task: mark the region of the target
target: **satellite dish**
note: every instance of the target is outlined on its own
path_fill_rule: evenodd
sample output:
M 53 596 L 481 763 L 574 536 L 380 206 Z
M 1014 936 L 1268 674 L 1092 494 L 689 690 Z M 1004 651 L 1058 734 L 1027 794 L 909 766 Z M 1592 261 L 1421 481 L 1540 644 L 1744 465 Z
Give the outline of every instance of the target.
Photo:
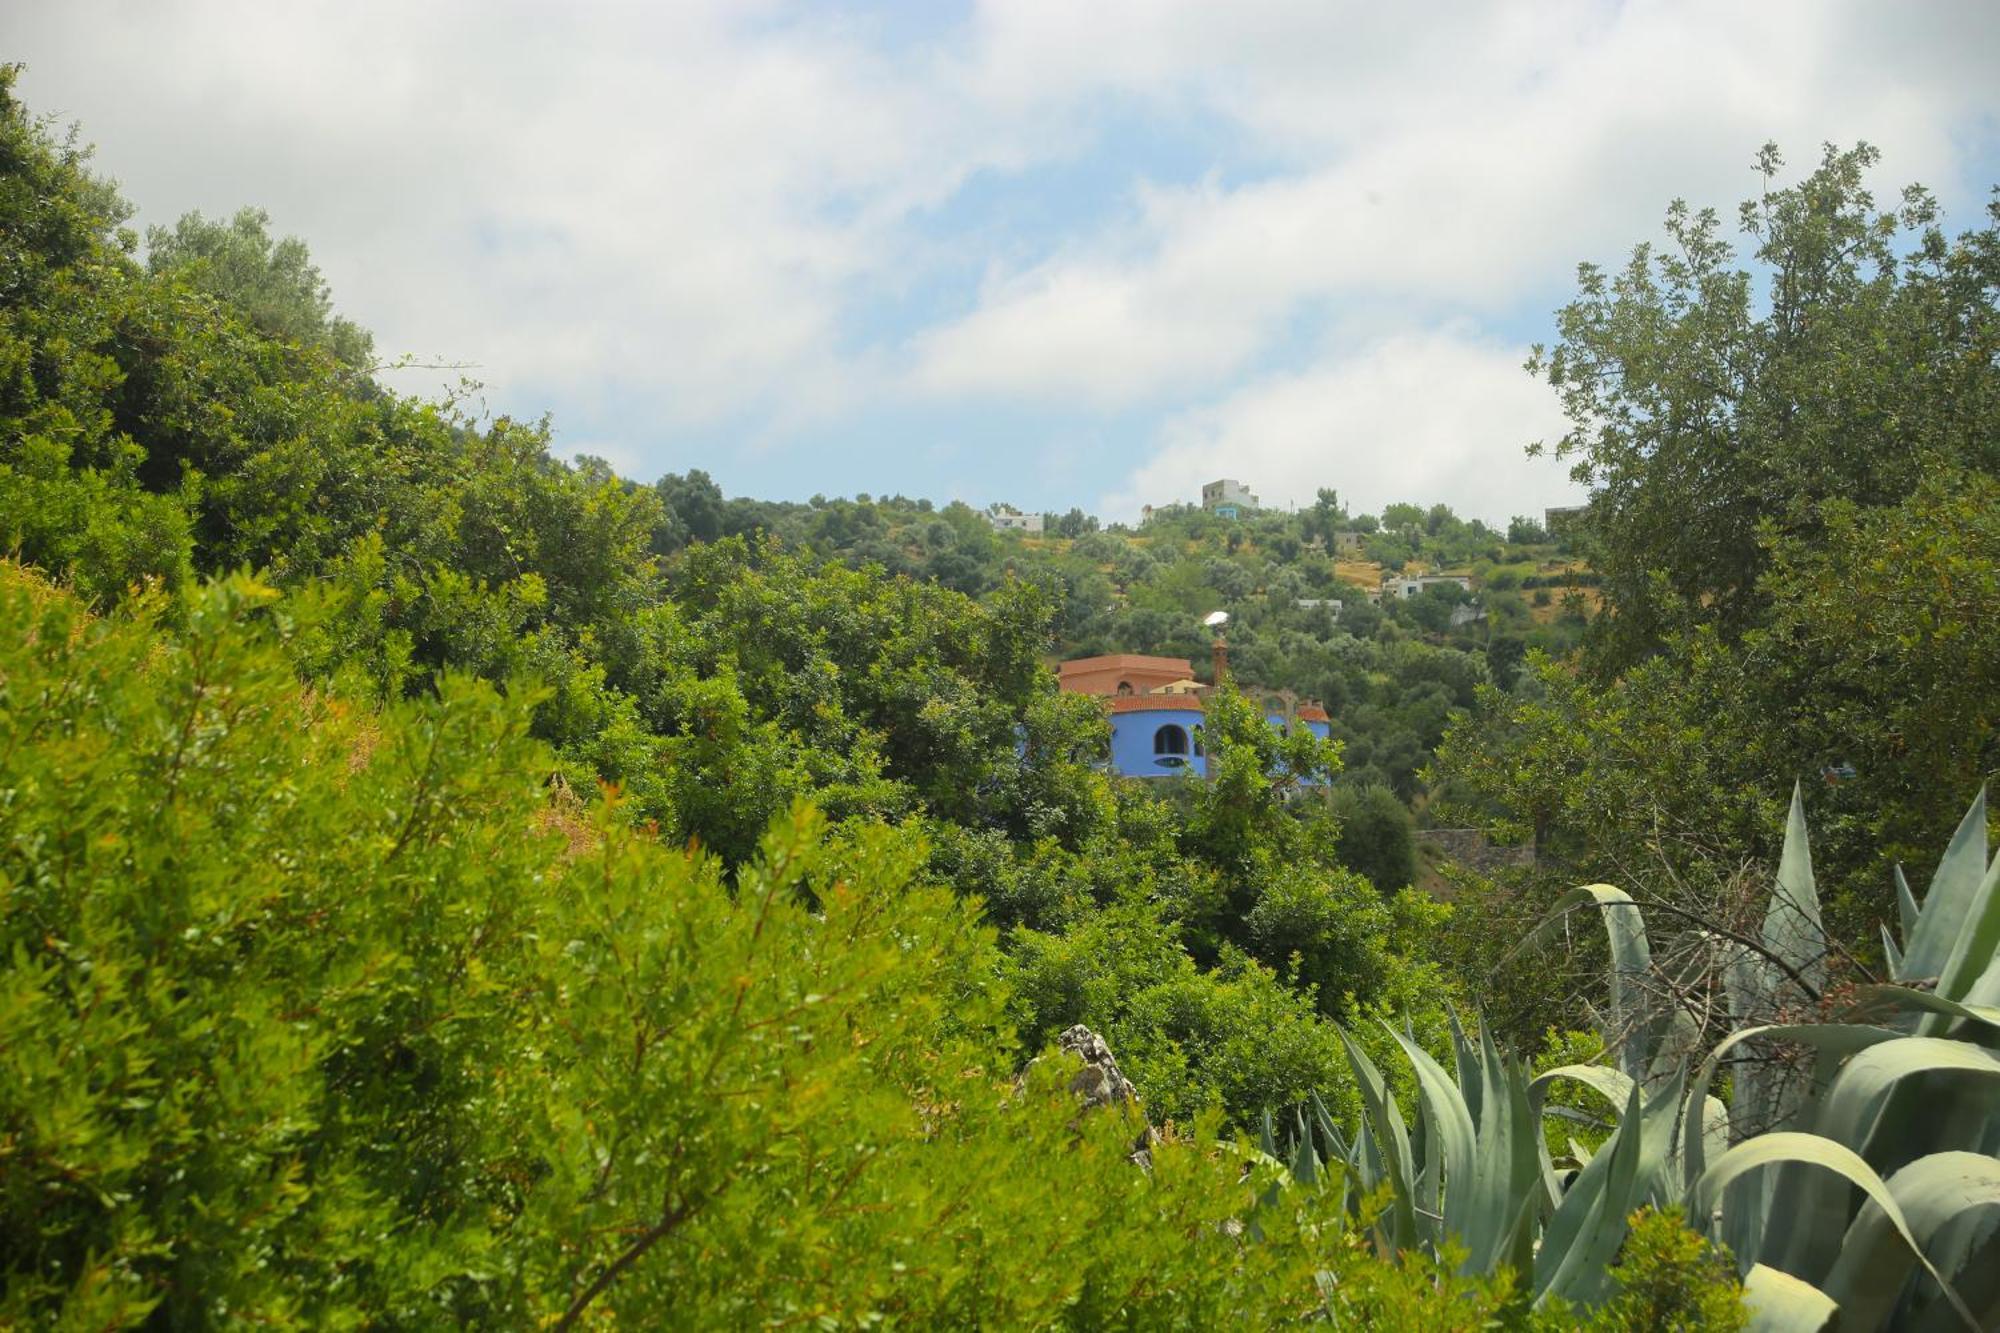
M 1212 628 L 1220 628 L 1229 620 L 1229 612 L 1219 610 L 1211 613 L 1204 618 L 1203 625 Z

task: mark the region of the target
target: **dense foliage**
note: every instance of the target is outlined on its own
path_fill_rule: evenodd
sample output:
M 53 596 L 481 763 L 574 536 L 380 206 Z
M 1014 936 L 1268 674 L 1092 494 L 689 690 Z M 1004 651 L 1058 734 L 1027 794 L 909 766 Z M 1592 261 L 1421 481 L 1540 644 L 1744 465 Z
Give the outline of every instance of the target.
M 1600 912 L 1609 944 L 1609 993 L 1601 1035 L 1617 1062 L 1560 1064 L 1531 1078 L 1492 1043 L 1453 1029 L 1453 1072 L 1412 1041 L 1401 1052 L 1423 1084 L 1416 1133 L 1365 1053 L 1349 1048 L 1369 1109 L 1362 1133 L 1345 1135 L 1316 1100 L 1297 1114 L 1282 1153 L 1295 1177 L 1353 1205 L 1356 1189 L 1387 1188 L 1392 1204 L 1370 1219 L 1384 1247 L 1432 1251 L 1459 1237 L 1476 1272 L 1507 1265 L 1525 1274 L 1537 1308 L 1610 1300 L 1606 1259 L 1624 1245 L 1638 1204 L 1677 1211 L 1728 1243 L 1761 1327 L 1815 1331 L 1837 1316 L 1840 1328 L 1992 1328 L 2000 1318 L 2000 1156 L 2000 1118 L 1992 1114 L 2000 1070 L 2000 857 L 1988 862 L 1985 799 L 1974 800 L 1920 900 L 1900 877 L 1901 939 L 1884 931 L 1890 981 L 1837 994 L 1829 988 L 1829 953 L 1801 801 L 1794 793 L 1782 856 L 1754 937 L 1676 928 L 1676 948 L 1664 952 L 1629 893 L 1604 884 L 1581 887 L 1559 901 L 1544 934 L 1576 907 Z M 1550 1092 L 1578 1086 L 1613 1111 L 1607 1136 L 1550 1147 Z M 1709 1094 L 1724 1068 L 1733 1086 L 1728 1107 Z M 1687 1323 L 1729 1325 L 1721 1307 Z M 1718 1014 L 1724 1035 L 1708 1049 L 1705 1035 Z
M 1995 468 L 1990 453 L 1994 233 L 1897 249 L 1842 157 L 1753 217 L 1772 268 L 1805 255 L 1768 328 L 1744 309 L 1708 223 L 1676 213 L 1694 268 L 1607 291 L 1590 275 L 1549 365 L 1600 498 L 1573 537 L 1521 516 L 1503 532 L 1434 504 L 1350 515 L 1329 489 L 1306 511 L 1225 518 L 1173 505 L 1128 531 L 1071 511 L 1039 537 L 997 532 L 970 507 L 864 496 L 790 504 L 727 497 L 699 470 L 642 483 L 548 455 L 549 428 L 400 396 L 377 383 L 369 334 L 339 314 L 306 249 L 254 210 L 137 234 L 77 143 L 29 117 L 0 70 L 0 924 L 0 1321 L 88 1324 L 558 1324 L 1181 1327 L 1333 1320 L 1414 1328 L 1726 1325 L 1741 1314 L 1723 1255 L 1630 1192 L 1599 1209 L 1589 1313 L 1546 1299 L 1529 1258 L 1454 1224 L 1389 1259 L 1395 1192 L 1320 1191 L 1242 1137 L 1264 1110 L 1310 1098 L 1358 1144 L 1434 1096 L 1423 1060 L 1466 1055 L 1452 1002 L 1485 1004 L 1487 1036 L 1577 1027 L 1557 988 L 1497 955 L 1576 875 L 1614 869 L 1733 929 L 1744 861 L 1769 849 L 1777 795 L 1817 766 L 1840 775 L 1823 820 L 1831 943 L 1872 950 L 1873 873 L 1930 838 L 1994 761 Z M 1052 661 L 1105 650 L 1208 656 L 1201 614 L 1227 606 L 1236 681 L 1206 696 L 1209 779 L 1124 782 L 1105 773 L 1102 704 L 1056 691 Z M 1722 327 L 1757 407 L 1640 409 L 1582 368 Z M 1543 868 L 1496 885 L 1459 870 L 1447 905 L 1414 829 L 1444 813 L 1539 841 Z M 1748 525 L 1702 527 L 1669 503 L 1693 420 L 1742 426 L 1726 447 L 1779 459 L 1717 505 Z M 1079 1113 L 1055 1035 L 1081 1022 L 1108 1039 L 1142 1104 Z M 1837 385 L 1796 430 L 1779 400 L 1859 361 L 1856 338 L 1915 350 L 1929 368 Z M 1331 742 L 1265 724 L 1264 694 L 1321 699 L 1335 718 Z M 1918 445 L 1894 465 L 1854 461 L 1867 428 L 1907 420 Z M 1870 485 L 1795 492 L 1831 439 Z M 1474 583 L 1370 600 L 1385 573 L 1461 573 Z M 1662 553 L 1678 522 L 1724 547 Z
M 1913 187 L 1896 210 L 1879 210 L 1861 181 L 1873 151 L 1832 152 L 1798 185 L 1770 187 L 1741 214 L 1756 267 L 1738 266 L 1712 215 L 1676 205 L 1667 218 L 1672 247 L 1641 246 L 1615 278 L 1585 265 L 1580 297 L 1561 314 L 1562 341 L 1540 360 L 1574 427 L 1556 446 L 1596 488 L 1576 538 L 1603 579 L 1603 609 L 1580 656 L 1538 659 L 1513 689 L 1488 688 L 1440 751 L 1440 779 L 1460 813 L 1516 837 L 1532 833 L 1562 882 L 1611 877 L 1695 911 L 1722 915 L 1746 861 L 1771 863 L 1785 794 L 1797 780 L 1816 787 L 1817 857 L 1836 936 L 1865 965 L 1877 964 L 1876 926 L 1891 914 L 1890 869 L 1948 835 L 1967 792 L 2000 773 L 2000 616 L 2000 274 L 2000 202 L 1980 229 L 1949 238 L 1929 197 Z

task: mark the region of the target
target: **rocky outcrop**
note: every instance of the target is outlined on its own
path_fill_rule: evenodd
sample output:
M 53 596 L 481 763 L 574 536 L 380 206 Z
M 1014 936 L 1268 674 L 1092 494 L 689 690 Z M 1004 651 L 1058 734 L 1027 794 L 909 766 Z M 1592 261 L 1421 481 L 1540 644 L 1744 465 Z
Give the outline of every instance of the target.
M 1085 1065 L 1071 1081 L 1070 1090 L 1082 1098 L 1086 1107 L 1106 1106 L 1121 1102 L 1137 1103 L 1136 1089 L 1120 1072 L 1108 1045 L 1101 1036 L 1082 1024 L 1077 1024 L 1064 1031 L 1058 1039 L 1059 1049 L 1077 1054 Z

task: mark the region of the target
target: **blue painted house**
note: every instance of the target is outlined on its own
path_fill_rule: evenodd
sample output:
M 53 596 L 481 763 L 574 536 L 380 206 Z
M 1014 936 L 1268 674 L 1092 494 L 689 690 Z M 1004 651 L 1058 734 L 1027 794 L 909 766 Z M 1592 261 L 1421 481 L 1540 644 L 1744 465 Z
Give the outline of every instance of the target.
M 1064 662 L 1059 669 L 1061 690 L 1105 697 L 1111 729 L 1109 769 L 1122 777 L 1207 777 L 1209 757 L 1203 734 L 1205 718 L 1203 698 L 1211 688 L 1192 679 L 1192 664 L 1185 659 L 1119 654 Z M 1266 696 L 1263 707 L 1268 721 L 1277 730 L 1300 725 L 1322 740 L 1330 735 L 1330 718 L 1324 710 L 1284 691 Z M 1215 667 L 1218 678 L 1227 677 L 1226 655 L 1218 642 Z
M 1120 775 L 1138 777 L 1207 776 L 1207 760 L 1203 738 L 1204 711 L 1199 697 L 1191 694 L 1131 695 L 1111 700 L 1111 769 Z

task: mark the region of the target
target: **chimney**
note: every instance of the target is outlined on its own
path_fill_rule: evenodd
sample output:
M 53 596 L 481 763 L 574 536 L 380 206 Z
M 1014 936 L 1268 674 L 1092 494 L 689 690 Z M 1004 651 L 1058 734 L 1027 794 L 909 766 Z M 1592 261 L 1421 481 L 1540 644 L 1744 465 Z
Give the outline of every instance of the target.
M 1228 652 L 1224 634 L 1219 629 L 1215 636 L 1212 647 L 1212 675 L 1213 683 L 1217 688 L 1222 685 L 1228 672 Z

